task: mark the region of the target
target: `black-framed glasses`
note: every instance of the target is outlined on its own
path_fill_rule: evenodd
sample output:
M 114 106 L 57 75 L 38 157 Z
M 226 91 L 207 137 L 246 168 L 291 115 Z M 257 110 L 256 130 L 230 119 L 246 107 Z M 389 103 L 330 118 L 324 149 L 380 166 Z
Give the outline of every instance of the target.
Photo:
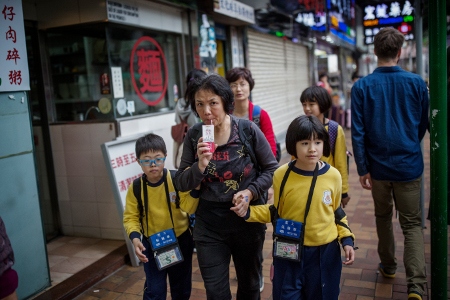
M 138 160 L 141 165 L 144 166 L 150 166 L 154 164 L 156 166 L 162 165 L 166 159 L 166 157 L 162 157 L 164 158 L 148 159 L 140 159 Z

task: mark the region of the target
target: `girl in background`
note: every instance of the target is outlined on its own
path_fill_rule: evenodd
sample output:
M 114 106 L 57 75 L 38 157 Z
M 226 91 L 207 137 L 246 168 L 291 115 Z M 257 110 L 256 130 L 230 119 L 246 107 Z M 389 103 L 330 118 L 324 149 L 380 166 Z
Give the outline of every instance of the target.
M 344 131 L 340 125 L 336 123 L 332 124 L 333 121 L 324 116 L 328 112 L 332 105 L 332 101 L 329 93 L 324 88 L 317 86 L 312 86 L 305 89 L 300 96 L 300 101 L 303 107 L 304 113 L 308 116 L 313 115 L 319 119 L 328 131 L 330 135 L 330 140 L 335 145 L 331 145 L 331 152 L 330 156 L 321 158 L 323 161 L 328 163 L 340 172 L 342 179 L 342 206 L 345 208 L 350 199 L 349 193 L 348 175 L 347 150 Z M 330 124 L 336 128 L 337 126 L 337 130 L 330 130 Z

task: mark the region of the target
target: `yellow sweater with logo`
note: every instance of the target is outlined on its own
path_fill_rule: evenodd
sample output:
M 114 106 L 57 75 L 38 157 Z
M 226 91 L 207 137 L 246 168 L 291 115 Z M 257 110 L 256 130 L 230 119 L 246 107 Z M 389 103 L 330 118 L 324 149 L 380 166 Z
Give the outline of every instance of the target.
M 336 224 L 334 212 L 340 207 L 342 183 L 340 174 L 338 170 L 328 164 L 322 163 L 322 167 L 319 170 L 309 212 L 307 216 L 306 223 L 304 243 L 305 246 L 319 246 L 327 244 L 338 238 L 340 240 L 345 237 L 355 238 L 352 232 L 344 227 Z M 274 204 L 278 209 L 279 218 L 297 221 L 303 223 L 307 199 L 313 176 L 313 172 L 301 170 L 293 166 L 287 180 L 278 206 L 280 188 L 282 180 L 288 168 L 288 163 L 277 169 L 274 174 L 273 182 L 274 194 Z M 250 206 L 250 214 L 247 220 L 249 222 L 255 222 L 268 223 L 271 221 L 269 208 L 270 205 Z M 348 226 L 347 218 L 345 217 L 340 220 Z
M 132 233 L 142 233 L 147 237 L 167 229 L 174 228 L 177 237 L 183 233 L 188 229 L 189 223 L 188 215 L 194 213 L 198 205 L 199 198 L 192 197 L 189 192 L 179 192 L 180 202 L 180 208 L 176 208 L 175 197 L 175 191 L 170 174 L 167 170 L 166 177 L 167 181 L 173 220 L 173 226 L 170 215 L 163 178 L 157 184 L 151 184 L 141 176 L 141 188 L 147 188 L 148 198 L 148 214 L 145 210 L 143 189 L 140 193 L 142 199 L 136 199 L 133 190 L 133 183 L 129 186 L 126 197 L 126 203 L 123 218 L 123 224 L 128 236 Z M 138 201 L 142 201 L 142 206 L 144 209 L 144 216 L 141 225 Z M 146 184 L 142 184 L 144 180 Z

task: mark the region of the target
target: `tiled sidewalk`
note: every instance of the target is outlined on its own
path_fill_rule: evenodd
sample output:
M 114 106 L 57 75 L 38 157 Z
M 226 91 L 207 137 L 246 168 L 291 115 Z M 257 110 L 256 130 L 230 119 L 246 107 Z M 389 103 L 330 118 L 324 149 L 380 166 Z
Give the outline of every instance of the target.
M 379 260 L 377 252 L 377 239 L 373 209 L 373 205 L 370 191 L 363 190 L 360 186 L 355 163 L 351 160 L 350 167 L 350 193 L 351 199 L 346 209 L 350 225 L 356 236 L 356 243 L 359 248 L 356 252 L 356 261 L 351 267 L 344 266 L 342 274 L 340 300 L 349 300 L 392 299 L 407 299 L 405 276 L 402 260 L 403 250 L 403 237 L 398 220 L 394 221 L 395 236 L 397 241 L 397 250 L 398 268 L 395 279 L 385 279 L 377 271 Z M 126 265 L 114 273 L 87 290 L 75 299 L 81 300 L 100 299 L 142 299 L 142 291 L 144 283 L 144 277 L 143 267 L 133 267 Z M 271 293 L 272 287 L 269 277 L 269 271 L 271 262 L 272 232 L 272 226 L 268 223 L 264 253 L 265 259 L 263 268 L 265 279 L 265 287 L 261 295 L 262 300 L 272 299 Z M 203 283 L 198 266 L 195 254 L 194 253 L 193 270 L 193 287 L 191 299 L 206 299 Z M 430 175 L 429 160 L 429 136 L 427 135 L 424 141 L 425 165 L 425 216 L 428 212 L 429 194 L 430 189 L 429 180 Z M 428 279 L 430 283 L 430 224 L 426 219 L 424 233 Z M 233 295 L 235 295 L 237 284 L 233 267 L 230 267 L 230 284 Z M 346 131 L 348 149 L 352 149 L 349 131 Z M 289 158 L 286 154 L 281 162 L 286 162 Z M 430 294 L 430 284 L 428 284 L 428 294 Z M 424 299 L 428 299 L 425 295 Z

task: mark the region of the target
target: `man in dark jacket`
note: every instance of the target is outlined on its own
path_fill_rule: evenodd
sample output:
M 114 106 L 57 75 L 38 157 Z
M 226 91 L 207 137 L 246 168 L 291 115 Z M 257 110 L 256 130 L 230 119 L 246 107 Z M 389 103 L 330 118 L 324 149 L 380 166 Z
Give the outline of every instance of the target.
M 426 282 L 423 235 L 422 230 L 420 199 L 421 179 L 424 167 L 420 143 L 425 134 L 428 122 L 428 109 L 429 103 L 427 86 L 420 76 L 403 70 L 397 65 L 404 40 L 404 35 L 394 28 L 383 28 L 374 38 L 374 52 L 378 59 L 378 66 L 373 73 L 357 81 L 352 88 L 351 96 L 352 140 L 354 154 L 361 185 L 364 189 L 371 190 L 374 201 L 377 232 L 378 236 L 378 252 L 381 262 L 378 269 L 385 278 L 394 278 L 397 267 L 395 255 L 395 245 L 392 222 L 394 201 L 399 214 L 399 220 L 405 238 L 404 245 L 404 261 L 409 299 L 422 299 Z

